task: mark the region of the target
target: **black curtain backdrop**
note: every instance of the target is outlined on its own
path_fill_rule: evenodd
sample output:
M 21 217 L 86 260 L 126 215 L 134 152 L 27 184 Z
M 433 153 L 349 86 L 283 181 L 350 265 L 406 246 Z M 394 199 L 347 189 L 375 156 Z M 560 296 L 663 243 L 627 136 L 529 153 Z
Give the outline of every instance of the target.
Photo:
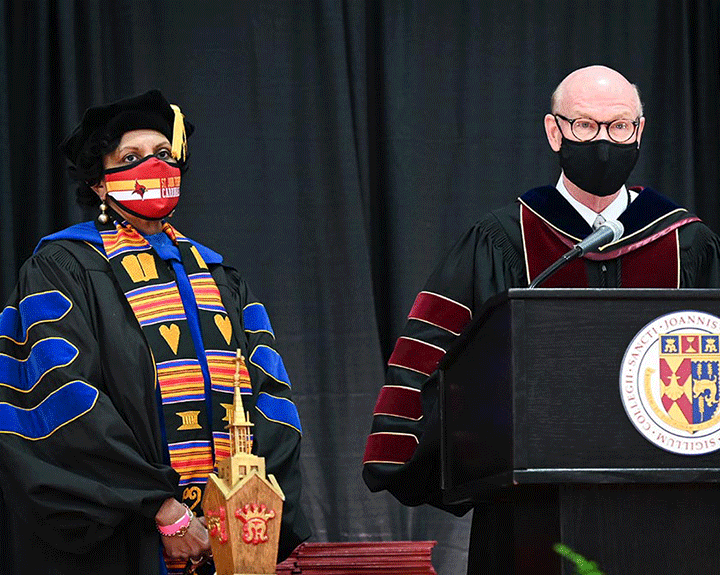
M 258 0 L 251 2 L 199 2 L 187 0 L 45 1 L 4 0 L 0 15 L 0 294 L 6 301 L 20 266 L 42 236 L 92 216 L 78 209 L 57 147 L 86 107 L 157 87 L 198 127 L 190 142 L 190 165 L 174 224 L 186 234 L 224 254 L 226 261 L 240 270 L 269 311 L 294 389 L 304 429 L 302 464 L 305 480 L 304 504 L 317 541 L 436 539 L 434 563 L 443 575 L 464 573 L 470 517 L 459 519 L 427 507 L 407 509 L 385 494 L 370 494 L 361 480 L 361 460 L 376 395 L 383 382 L 384 366 L 414 298 L 443 252 L 482 213 L 507 203 L 532 186 L 553 184 L 560 173 L 541 126 L 553 88 L 573 68 L 598 63 L 612 66 L 641 87 L 647 121 L 640 159 L 629 183 L 649 185 L 697 212 L 715 230 L 720 232 L 720 17 L 716 0 L 448 1 Z

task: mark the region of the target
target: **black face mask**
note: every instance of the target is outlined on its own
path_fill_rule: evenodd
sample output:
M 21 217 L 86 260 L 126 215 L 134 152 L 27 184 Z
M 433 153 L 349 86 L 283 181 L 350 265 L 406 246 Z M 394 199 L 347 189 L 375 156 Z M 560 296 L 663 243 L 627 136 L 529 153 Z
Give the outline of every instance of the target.
M 570 181 L 581 189 L 591 194 L 602 197 L 611 195 L 618 191 L 626 181 L 637 161 L 639 154 L 638 143 L 620 144 L 605 140 L 597 140 L 585 142 L 580 142 L 569 140 L 563 137 L 560 149 L 558 153 L 560 165 L 565 175 Z

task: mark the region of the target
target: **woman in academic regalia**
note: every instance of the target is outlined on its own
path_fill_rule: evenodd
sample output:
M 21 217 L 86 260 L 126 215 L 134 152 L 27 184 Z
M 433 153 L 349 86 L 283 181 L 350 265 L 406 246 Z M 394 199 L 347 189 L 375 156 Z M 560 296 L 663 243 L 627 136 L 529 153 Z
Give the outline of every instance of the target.
M 194 130 L 176 106 L 171 106 L 157 90 L 142 95 L 87 110 L 79 126 L 60 147 L 70 161 L 70 175 L 80 182 L 79 199 L 99 205 L 98 221 L 79 224 L 45 238 L 22 268 L 17 288 L 0 317 L 0 484 L 3 506 L 3 565 L 10 573 L 111 574 L 182 572 L 184 568 L 206 561 L 212 552 L 200 503 L 205 482 L 216 462 L 229 454 L 227 411 L 232 402 L 236 349 L 242 349 L 243 402 L 253 421 L 254 453 L 266 458 L 267 472 L 275 475 L 285 495 L 279 561 L 310 534 L 300 506 L 299 446 L 302 427 L 290 394 L 290 382 L 274 342 L 274 334 L 264 306 L 255 299 L 237 271 L 223 264 L 222 256 L 177 232 L 167 221 L 179 202 L 181 177 L 186 167 L 186 139 Z

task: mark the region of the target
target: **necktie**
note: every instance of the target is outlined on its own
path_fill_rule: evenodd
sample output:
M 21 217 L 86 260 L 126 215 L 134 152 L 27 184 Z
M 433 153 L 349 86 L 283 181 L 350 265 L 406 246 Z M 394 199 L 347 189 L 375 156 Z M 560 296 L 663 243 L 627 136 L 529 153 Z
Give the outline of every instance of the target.
M 592 227 L 593 231 L 598 229 L 606 220 L 605 219 L 602 215 L 598 214 L 592 225 Z

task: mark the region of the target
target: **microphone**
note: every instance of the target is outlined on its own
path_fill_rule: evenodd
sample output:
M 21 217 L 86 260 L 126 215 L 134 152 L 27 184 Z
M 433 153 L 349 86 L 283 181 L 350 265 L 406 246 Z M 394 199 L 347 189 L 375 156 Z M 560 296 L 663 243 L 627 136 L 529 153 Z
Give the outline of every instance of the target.
M 533 280 L 528 288 L 534 288 L 544 281 L 551 275 L 571 261 L 589 252 L 597 251 L 602 247 L 616 241 L 622 237 L 624 230 L 622 223 L 616 220 L 606 221 L 584 239 L 576 244 L 573 248 L 556 261 Z
M 596 251 L 600 248 L 621 238 L 624 232 L 624 227 L 621 222 L 614 220 L 609 220 L 600 225 L 597 229 L 580 242 L 574 246 L 573 250 L 579 250 L 578 258 L 588 252 Z

